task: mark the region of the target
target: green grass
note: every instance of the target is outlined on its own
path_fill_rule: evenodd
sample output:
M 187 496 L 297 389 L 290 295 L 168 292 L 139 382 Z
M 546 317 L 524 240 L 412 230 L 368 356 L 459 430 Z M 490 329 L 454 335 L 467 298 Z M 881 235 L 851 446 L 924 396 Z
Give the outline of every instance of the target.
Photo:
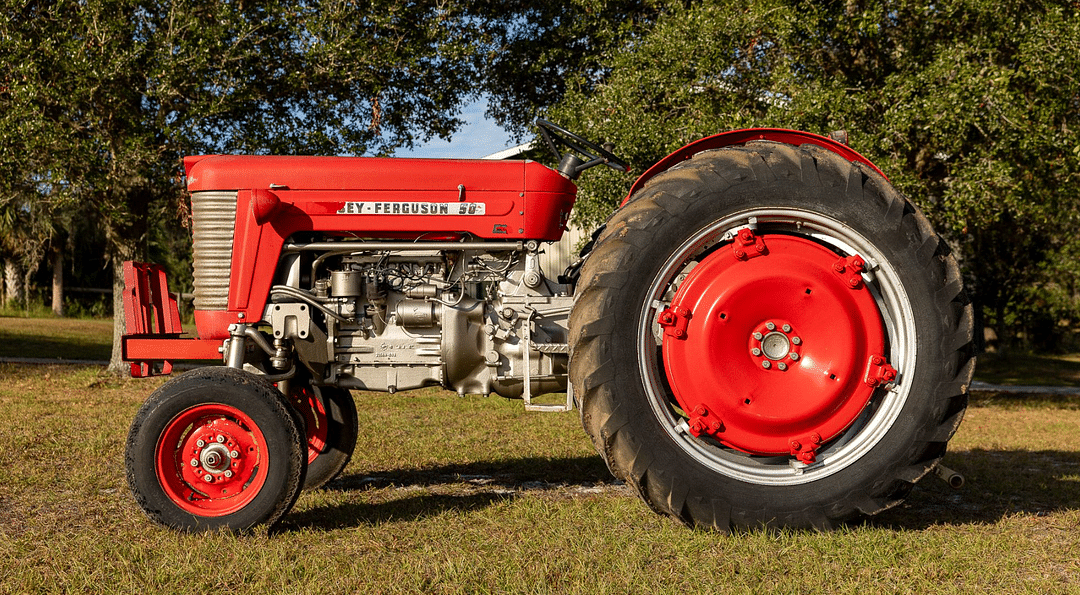
M 0 318 L 0 357 L 22 357 L 56 359 L 106 360 L 110 359 L 113 321 L 109 319 L 74 319 L 47 317 L 27 317 L 5 316 Z
M 967 476 L 968 486 L 956 492 L 931 477 L 922 481 L 904 504 L 865 523 L 828 533 L 754 531 L 730 536 L 690 530 L 654 513 L 611 478 L 580 428 L 577 414 L 526 414 L 518 402 L 429 391 L 389 395 L 356 392 L 362 434 L 354 458 L 342 477 L 323 490 L 306 492 L 276 530 L 248 535 L 182 535 L 150 524 L 129 495 L 124 476 L 122 450 L 129 422 L 144 398 L 161 380 L 116 380 L 88 367 L 0 364 L 0 593 L 146 592 L 151 593 L 259 592 L 312 593 L 783 593 L 1080 592 L 1080 400 L 974 400 L 944 462 Z

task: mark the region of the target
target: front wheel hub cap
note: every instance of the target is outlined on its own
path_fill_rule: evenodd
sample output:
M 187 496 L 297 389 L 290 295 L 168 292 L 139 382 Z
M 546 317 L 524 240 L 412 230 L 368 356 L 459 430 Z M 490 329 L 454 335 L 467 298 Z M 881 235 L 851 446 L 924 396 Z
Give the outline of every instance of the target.
M 877 369 L 872 363 L 886 352 L 882 318 L 870 287 L 836 271 L 837 252 L 806 238 L 777 234 L 762 236 L 768 251 L 756 258 L 740 259 L 730 250 L 718 249 L 702 259 L 681 284 L 669 307 L 658 314 L 657 323 L 665 329 L 662 346 L 664 369 L 676 400 L 686 414 L 691 433 L 747 453 L 768 456 L 789 454 L 808 464 L 814 461 L 815 452 L 841 433 L 855 421 L 884 382 L 867 382 L 868 375 Z

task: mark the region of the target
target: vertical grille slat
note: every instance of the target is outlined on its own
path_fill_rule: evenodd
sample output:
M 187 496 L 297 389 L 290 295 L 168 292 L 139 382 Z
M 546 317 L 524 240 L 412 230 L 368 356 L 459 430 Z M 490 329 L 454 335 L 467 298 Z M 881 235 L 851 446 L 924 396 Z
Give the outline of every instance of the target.
M 193 232 L 194 305 L 196 310 L 227 310 L 229 281 L 235 229 L 236 191 L 205 191 L 191 193 Z

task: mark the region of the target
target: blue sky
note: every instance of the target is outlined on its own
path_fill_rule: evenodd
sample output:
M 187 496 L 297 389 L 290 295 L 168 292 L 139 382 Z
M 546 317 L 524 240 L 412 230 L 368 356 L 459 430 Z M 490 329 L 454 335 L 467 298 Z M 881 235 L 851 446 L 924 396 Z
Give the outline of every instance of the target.
M 461 117 L 466 123 L 452 138 L 449 142 L 436 138 L 422 145 L 418 145 L 411 150 L 399 150 L 393 155 L 397 157 L 448 158 L 478 158 L 497 152 L 515 145 L 510 139 L 510 135 L 484 116 L 486 101 L 483 97 L 464 107 Z

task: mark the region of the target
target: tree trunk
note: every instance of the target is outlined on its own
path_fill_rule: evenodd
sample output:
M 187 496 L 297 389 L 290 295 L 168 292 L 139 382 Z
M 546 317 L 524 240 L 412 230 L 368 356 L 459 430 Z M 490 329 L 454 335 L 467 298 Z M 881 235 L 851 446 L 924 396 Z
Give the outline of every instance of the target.
M 124 280 L 123 263 L 127 260 L 132 260 L 136 250 L 134 242 L 113 241 L 111 258 L 113 271 L 113 342 L 108 371 L 117 375 L 126 375 L 130 369 L 129 365 L 122 360 L 122 344 L 121 339 L 125 331 L 125 315 L 123 306 Z
M 21 276 L 19 273 L 17 264 L 12 258 L 6 258 L 4 262 L 4 305 L 7 306 L 19 301 L 21 298 L 22 291 L 20 286 Z
M 64 294 L 63 271 L 63 250 L 62 246 L 56 246 L 53 251 L 52 268 L 52 310 L 55 315 L 60 317 L 64 316 L 64 307 L 63 302 Z

